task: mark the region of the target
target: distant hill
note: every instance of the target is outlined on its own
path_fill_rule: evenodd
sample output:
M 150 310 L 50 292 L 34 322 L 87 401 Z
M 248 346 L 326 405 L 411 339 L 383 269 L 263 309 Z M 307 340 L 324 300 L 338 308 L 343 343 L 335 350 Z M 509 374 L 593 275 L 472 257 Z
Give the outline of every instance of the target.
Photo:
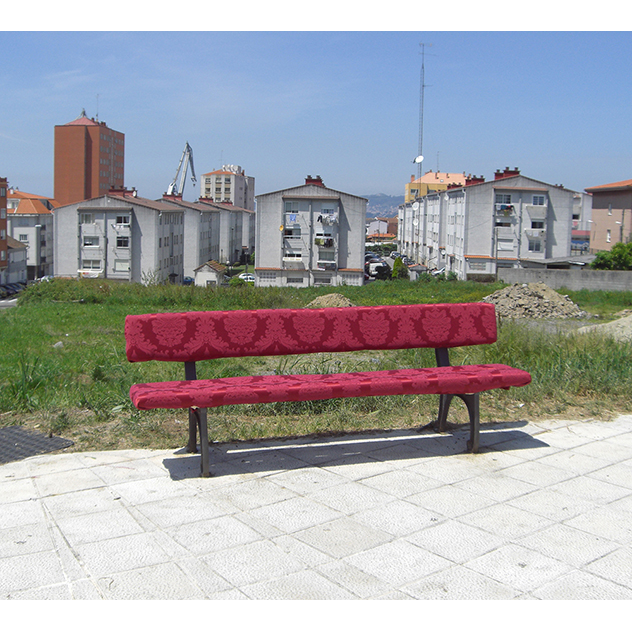
M 365 195 L 360 196 L 368 199 L 367 213 L 367 217 L 394 217 L 398 215 L 398 206 L 404 203 L 404 195 L 398 196 L 392 196 L 379 193 L 381 194 Z

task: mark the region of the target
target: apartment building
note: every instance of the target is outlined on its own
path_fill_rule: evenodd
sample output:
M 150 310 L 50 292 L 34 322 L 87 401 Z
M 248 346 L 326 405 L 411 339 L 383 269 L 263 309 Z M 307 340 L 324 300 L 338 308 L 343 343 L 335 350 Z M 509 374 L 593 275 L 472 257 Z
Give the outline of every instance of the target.
M 415 179 L 415 175 L 411 175 L 410 182 L 405 185 L 405 203 L 413 203 L 418 197 L 422 197 L 433 191 L 439 191 L 446 190 L 449 185 L 457 185 L 464 186 L 466 178 L 465 173 L 457 173 L 441 172 L 437 171 L 429 171 L 419 178 Z
M 364 259 L 367 199 L 328 188 L 324 184 L 320 176 L 308 176 L 303 185 L 257 196 L 255 263 L 256 285 L 302 287 L 313 286 L 362 285 L 364 281 Z
M 111 129 L 103 122 L 87 117 L 84 109 L 78 118 L 66 124 L 55 126 L 54 139 L 54 197 L 61 206 L 102 196 L 112 188 L 122 188 L 124 184 L 124 165 L 125 137 L 123 133 Z
M 8 235 L 7 238 L 8 262 L 7 271 L 7 283 L 27 283 L 27 246 Z
M 629 243 L 632 239 L 632 179 L 613 183 L 595 186 L 585 189 L 586 193 L 592 195 L 592 216 L 590 224 L 590 252 L 594 253 L 603 250 L 609 251 L 615 243 L 620 242 Z
M 7 196 L 7 206 L 8 234 L 26 246 L 26 259 L 27 279 L 32 280 L 53 274 L 53 265 L 54 257 L 53 210 L 60 205 L 54 199 L 9 188 Z
M 196 268 L 209 261 L 217 261 L 224 264 L 233 264 L 246 263 L 248 258 L 254 250 L 255 212 L 228 204 L 215 203 L 209 199 L 201 198 L 195 202 L 182 201 L 181 196 L 172 196 L 165 194 L 162 199 L 183 208 L 184 214 L 184 275 L 193 278 Z
M 54 275 L 58 277 L 77 277 L 104 278 L 145 283 L 160 282 L 182 283 L 184 274 L 184 209 L 179 205 L 163 200 L 156 201 L 138 197 L 135 190 L 121 189 L 96 198 L 58 207 L 54 214 L 54 248 L 55 252 Z
M 487 182 L 481 177 L 467 177 L 465 186 L 453 186 L 444 191 L 430 193 L 414 202 L 400 206 L 398 221 L 398 244 L 401 252 L 432 269 L 454 272 L 460 279 L 484 278 L 495 274 L 497 269 L 503 267 L 531 267 L 543 264 L 549 258 L 570 257 L 573 218 L 589 204 L 581 195 L 560 185 L 552 185 L 520 175 L 519 169 L 496 171 L 493 181 Z
M 255 210 L 255 177 L 245 175 L 245 171 L 239 165 L 223 165 L 221 169 L 204 174 L 201 180 L 200 198 L 209 199 L 217 203 L 229 203 L 235 206 L 253 211 Z
M 7 189 L 8 183 L 6 177 L 0 177 L 0 285 L 7 283 L 8 252 L 7 237 Z

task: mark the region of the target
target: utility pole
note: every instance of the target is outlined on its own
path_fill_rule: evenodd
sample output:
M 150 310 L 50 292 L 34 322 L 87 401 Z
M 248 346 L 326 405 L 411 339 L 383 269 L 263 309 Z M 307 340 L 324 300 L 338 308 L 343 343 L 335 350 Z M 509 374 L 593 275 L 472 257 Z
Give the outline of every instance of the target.
M 432 46 L 432 44 L 419 43 L 422 49 L 421 56 L 422 54 L 422 61 L 420 75 L 420 109 L 419 132 L 419 137 L 418 156 L 423 156 L 423 133 L 424 111 L 425 78 L 425 46 Z M 421 174 L 422 166 L 420 161 L 418 165 L 417 179 L 421 178 Z

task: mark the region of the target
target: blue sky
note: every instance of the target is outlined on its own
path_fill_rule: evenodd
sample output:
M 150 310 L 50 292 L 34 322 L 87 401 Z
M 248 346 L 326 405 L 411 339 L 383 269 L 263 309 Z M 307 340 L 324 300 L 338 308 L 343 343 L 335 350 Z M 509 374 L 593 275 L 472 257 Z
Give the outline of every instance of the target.
M 75 120 L 83 110 L 126 135 L 125 184 L 144 197 L 159 198 L 173 178 L 186 141 L 192 146 L 198 185 L 187 179 L 184 199 L 197 199 L 200 176 L 227 163 L 240 165 L 256 179 L 257 194 L 302 184 L 306 175 L 321 175 L 327 186 L 358 195 L 381 193 L 400 196 L 416 167 L 412 162 L 418 152 L 421 42 L 433 45 L 425 47 L 424 169 L 469 173 L 493 179 L 494 170 L 517 167 L 527 176 L 576 190 L 632 177 L 631 74 L 632 34 L 628 32 L 387 31 L 77 32 L 1 32 L 0 43 L 6 59 L 0 70 L 5 95 L 0 104 L 0 174 L 23 191 L 53 196 L 53 126 Z

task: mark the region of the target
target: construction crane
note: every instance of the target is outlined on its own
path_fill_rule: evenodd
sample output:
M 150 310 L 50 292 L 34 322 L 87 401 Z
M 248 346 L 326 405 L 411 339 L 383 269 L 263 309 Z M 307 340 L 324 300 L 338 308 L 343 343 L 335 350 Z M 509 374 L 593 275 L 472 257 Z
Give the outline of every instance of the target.
M 167 191 L 167 195 L 175 195 L 182 196 L 183 194 L 187 170 L 190 162 L 191 172 L 191 178 L 194 185 L 197 181 L 194 169 L 192 149 L 187 141 L 186 143 L 175 176 Z M 181 171 L 182 169 L 179 185 L 178 184 L 178 177 Z

